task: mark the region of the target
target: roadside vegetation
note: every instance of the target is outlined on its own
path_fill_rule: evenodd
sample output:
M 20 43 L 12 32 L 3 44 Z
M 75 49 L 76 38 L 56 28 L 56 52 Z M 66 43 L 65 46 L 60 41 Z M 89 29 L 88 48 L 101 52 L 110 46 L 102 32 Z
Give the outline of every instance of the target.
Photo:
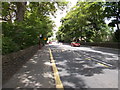
M 42 37 L 41 42 L 44 43 L 47 41 L 48 37 L 52 36 L 53 34 L 52 30 L 55 25 L 53 21 L 51 20 L 50 15 L 56 16 L 55 15 L 56 10 L 57 12 L 57 8 L 61 9 L 65 9 L 63 8 L 68 4 L 65 2 L 28 2 L 2 2 L 2 53 L 3 55 L 6 54 L 17 51 L 24 49 L 33 45 L 39 44 L 38 43 L 39 39 L 39 35 L 42 34 Z M 46 38 L 45 40 L 43 39 Z
M 57 33 L 56 32 L 58 41 L 65 42 L 70 42 L 76 39 L 80 39 L 81 42 L 119 42 L 120 40 L 120 29 L 118 25 L 120 24 L 120 2 L 77 2 L 77 4 L 69 11 L 65 17 L 61 19 L 62 24 L 59 28 L 58 32 Z M 112 21 L 107 24 L 106 25 L 105 20 L 111 20 Z M 114 30 L 115 25 L 117 28 L 117 30 Z M 112 18 L 114 19 L 111 19 Z

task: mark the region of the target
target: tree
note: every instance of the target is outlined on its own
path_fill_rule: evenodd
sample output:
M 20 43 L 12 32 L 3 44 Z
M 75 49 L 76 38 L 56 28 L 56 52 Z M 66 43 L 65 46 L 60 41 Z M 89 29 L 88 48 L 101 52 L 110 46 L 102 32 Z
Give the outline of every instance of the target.
M 18 22 L 23 21 L 25 12 L 26 10 L 26 6 L 27 2 L 18 2 L 20 3 L 15 3 L 17 8 L 16 15 L 16 19 Z
M 61 23 L 62 21 L 62 25 L 59 29 L 59 32 L 57 38 L 61 36 L 61 38 L 64 34 L 64 40 L 66 40 L 66 39 L 70 41 L 74 39 L 75 38 L 80 38 L 82 40 L 84 39 L 85 41 L 90 42 L 98 42 L 105 41 L 105 35 L 106 35 L 106 39 L 108 34 L 109 29 L 107 25 L 105 25 L 104 19 L 105 17 L 103 13 L 104 12 L 104 8 L 103 7 L 104 3 L 100 2 L 77 2 L 77 3 L 71 10 L 63 19 L 62 17 Z M 103 40 L 103 35 L 104 37 L 104 38 Z M 105 34 L 107 33 L 107 35 Z
M 2 19 L 3 19 L 7 22 L 3 22 L 2 25 L 2 38 L 4 39 L 3 42 L 3 54 L 5 54 L 13 52 L 18 50 L 23 49 L 36 44 L 38 43 L 39 34 L 42 34 L 44 39 L 45 37 L 46 39 L 52 35 L 53 34 L 52 31 L 54 26 L 54 22 L 51 20 L 50 15 L 50 14 L 55 15 L 55 11 L 56 12 L 58 7 L 62 7 L 64 8 L 66 4 L 65 2 L 31 2 L 28 4 L 25 2 L 3 2 L 2 5 L 3 6 L 2 11 L 3 9 L 2 15 Z M 43 43 L 46 42 L 43 38 L 42 41 Z M 14 49 L 11 45 L 14 45 L 15 47 Z M 54 5 L 57 4 L 57 6 Z M 14 44 L 11 44 L 12 43 Z
M 120 41 L 120 36 L 119 38 L 120 34 L 120 30 L 119 26 L 120 22 L 120 1 L 118 2 L 106 2 L 104 6 L 105 6 L 105 10 L 104 13 L 106 18 L 107 16 L 107 19 L 113 18 L 115 19 L 111 20 L 111 23 L 110 21 L 109 26 L 113 27 L 117 26 L 117 29 L 114 34 L 116 39 L 114 40 L 118 42 Z
M 107 19 L 114 18 L 114 20 L 112 20 L 109 24 L 109 26 L 115 27 L 116 24 L 118 31 L 120 29 L 118 25 L 120 22 L 120 1 L 118 2 L 107 2 L 104 4 L 105 10 L 104 11 L 105 17 L 109 18 Z

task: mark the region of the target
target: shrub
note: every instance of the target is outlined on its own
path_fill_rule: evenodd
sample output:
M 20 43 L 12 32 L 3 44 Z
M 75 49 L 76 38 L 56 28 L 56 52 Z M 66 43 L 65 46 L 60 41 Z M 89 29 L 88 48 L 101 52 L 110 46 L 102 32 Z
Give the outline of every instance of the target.
M 12 40 L 11 38 L 7 37 L 3 37 L 2 40 L 2 53 L 3 55 L 6 54 L 17 51 L 19 50 L 19 46 L 13 41 Z

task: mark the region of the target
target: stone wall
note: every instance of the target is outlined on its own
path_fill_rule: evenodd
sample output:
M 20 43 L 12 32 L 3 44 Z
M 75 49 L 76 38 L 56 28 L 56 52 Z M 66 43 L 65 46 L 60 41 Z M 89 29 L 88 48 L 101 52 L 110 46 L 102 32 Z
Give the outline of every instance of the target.
M 2 82 L 3 84 L 13 76 L 22 66 L 24 64 L 36 53 L 38 49 L 38 45 L 34 45 L 36 46 L 32 46 L 23 50 L 16 52 L 6 55 L 3 55 L 2 58 Z

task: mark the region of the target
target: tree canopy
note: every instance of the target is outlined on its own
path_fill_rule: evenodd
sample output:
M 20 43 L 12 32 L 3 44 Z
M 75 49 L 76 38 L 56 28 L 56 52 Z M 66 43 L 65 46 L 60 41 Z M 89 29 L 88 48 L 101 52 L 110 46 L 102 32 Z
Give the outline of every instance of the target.
M 36 44 L 38 43 L 39 35 L 42 34 L 43 38 L 44 39 L 41 39 L 41 42 L 44 43 L 48 40 L 44 40 L 45 37 L 46 39 L 51 36 L 52 36 L 53 32 L 54 25 L 55 27 L 54 21 L 51 20 L 50 15 L 56 16 L 55 15 L 56 10 L 57 12 L 57 8 L 62 9 L 64 9 L 67 4 L 66 2 L 28 2 L 2 2 L 2 21 L 3 19 L 2 26 L 2 36 L 3 40 L 2 51 L 3 49 L 2 53 L 5 54 L 16 51 L 23 49 Z
M 75 39 L 79 38 L 81 41 L 88 42 L 99 42 L 110 41 L 111 37 L 111 35 L 113 32 L 114 31 L 110 29 L 111 27 L 108 27 L 111 25 L 107 25 L 105 22 L 105 18 L 110 19 L 108 18 L 114 17 L 116 18 L 117 22 L 113 24 L 118 24 L 118 22 L 117 18 L 119 18 L 120 16 L 118 10 L 119 12 L 120 7 L 118 5 L 119 2 L 87 2 L 77 2 L 77 3 L 64 18 L 61 19 L 62 24 L 59 28 L 59 31 L 57 33 L 57 39 L 60 41 L 70 42 Z M 114 22 L 113 21 L 109 23 L 109 24 Z M 113 27 L 115 26 L 111 26 Z M 115 12 L 112 12 L 113 11 Z
M 2 2 L 2 40 L 2 50 L 3 54 L 7 54 L 13 52 L 26 48 L 30 46 L 38 44 L 39 35 L 42 34 L 43 38 L 41 41 L 42 43 L 46 43 L 46 42 L 48 38 L 49 37 L 53 35 L 53 29 L 55 26 L 54 21 L 49 17 L 52 15 L 55 17 L 57 9 L 61 9 L 61 10 L 65 9 L 66 6 L 68 2 Z M 79 38 L 81 41 L 88 42 L 97 42 L 116 41 L 116 42 L 120 41 L 120 29 L 118 25 L 120 24 L 120 2 L 77 2 L 77 4 L 69 11 L 65 17 L 61 19 L 62 24 L 59 28 L 58 32 L 57 33 L 57 38 L 59 41 L 70 42 L 74 40 Z M 112 17 L 113 18 L 109 24 L 106 24 L 105 21 L 106 17 L 109 21 Z M 118 30 L 114 31 L 112 28 L 116 26 Z M 43 39 L 46 38 L 46 40 Z

